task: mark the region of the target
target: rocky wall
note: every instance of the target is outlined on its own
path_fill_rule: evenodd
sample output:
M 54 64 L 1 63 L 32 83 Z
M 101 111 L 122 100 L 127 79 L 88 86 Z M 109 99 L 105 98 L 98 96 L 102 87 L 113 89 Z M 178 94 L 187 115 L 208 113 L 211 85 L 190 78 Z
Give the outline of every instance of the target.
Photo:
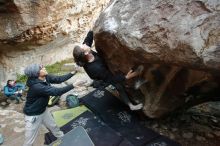
M 3 86 L 8 79 L 16 79 L 16 74 L 23 74 L 23 70 L 25 66 L 31 63 L 51 64 L 72 57 L 72 51 L 74 43 L 80 43 L 88 31 L 92 27 L 94 22 L 108 2 L 110 0 L 53 0 L 41 1 L 19 0 L 0 0 L 0 58 L 1 56 L 0 65 L 0 78 L 1 86 Z

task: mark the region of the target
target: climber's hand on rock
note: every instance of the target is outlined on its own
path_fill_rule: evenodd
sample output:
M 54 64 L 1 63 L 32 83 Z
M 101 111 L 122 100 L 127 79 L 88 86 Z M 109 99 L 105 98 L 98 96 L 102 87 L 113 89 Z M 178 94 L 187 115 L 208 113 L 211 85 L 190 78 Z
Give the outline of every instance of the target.
M 139 75 L 138 72 L 133 72 L 133 70 L 129 70 L 129 71 L 125 77 L 126 79 L 130 79 L 135 77 Z

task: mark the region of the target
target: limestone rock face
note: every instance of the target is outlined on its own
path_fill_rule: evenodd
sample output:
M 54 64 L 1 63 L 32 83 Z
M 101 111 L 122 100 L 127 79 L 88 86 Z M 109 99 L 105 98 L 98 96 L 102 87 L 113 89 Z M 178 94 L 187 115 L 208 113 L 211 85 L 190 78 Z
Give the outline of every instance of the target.
M 2 85 L 7 79 L 11 79 L 16 77 L 16 73 L 23 74 L 23 69 L 27 64 L 34 63 L 50 64 L 68 58 L 72 57 L 73 44 L 77 42 L 81 42 L 88 30 L 90 29 L 100 12 L 110 0 L 51 0 L 41 1 L 19 0 L 0 0 L 0 58 L 1 56 L 0 65 L 0 81 Z
M 126 73 L 131 68 L 140 64 L 144 65 L 145 69 L 142 77 L 149 81 L 141 86 L 141 90 L 144 95 L 144 110 L 145 114 L 151 117 L 159 117 L 177 108 L 186 102 L 187 99 L 179 96 L 192 87 L 197 86 L 204 89 L 204 83 L 209 82 L 217 87 L 219 85 L 212 73 L 219 74 L 220 70 L 220 0 L 201 0 L 197 1 L 191 0 L 186 1 L 184 0 L 177 1 L 171 0 L 125 0 L 112 0 L 107 7 L 101 14 L 95 25 L 95 41 L 98 51 L 102 53 L 108 65 L 112 72 L 120 71 Z

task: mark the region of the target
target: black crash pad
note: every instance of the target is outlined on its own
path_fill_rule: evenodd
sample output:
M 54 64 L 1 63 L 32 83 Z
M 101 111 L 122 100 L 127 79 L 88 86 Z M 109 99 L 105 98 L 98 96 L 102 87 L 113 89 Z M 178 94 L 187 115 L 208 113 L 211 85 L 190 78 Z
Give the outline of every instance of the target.
M 52 146 L 59 146 L 57 145 L 62 146 L 95 146 L 93 142 L 92 141 L 84 128 L 80 126 L 76 127 L 72 130 L 65 134 L 64 137 L 61 138 L 55 141 L 51 144 L 49 145 Z
M 72 120 L 65 125 L 61 127 L 61 130 L 65 133 L 66 133 L 78 126 L 81 126 L 86 129 L 87 132 L 90 137 L 95 145 L 96 146 L 116 146 L 120 145 L 120 143 L 125 141 L 126 142 L 127 140 L 123 138 L 120 134 L 116 132 L 111 128 L 104 123 L 96 116 L 92 113 L 88 111 L 86 111 L 76 118 Z M 45 134 L 45 144 L 47 145 L 56 140 L 56 139 L 52 134 L 51 132 Z
M 162 136 L 150 129 L 145 127 L 143 121 L 138 117 L 136 112 L 132 111 L 128 108 L 128 106 L 121 102 L 118 98 L 114 97 L 111 93 L 104 89 L 98 89 L 80 99 L 82 100 L 81 101 L 92 111 L 103 120 L 103 122 L 107 124 L 110 127 L 119 133 L 134 145 L 136 146 L 140 146 L 145 145 L 160 137 L 161 138 Z M 170 140 L 172 146 L 173 146 L 174 141 Z M 175 146 L 178 146 L 177 142 Z

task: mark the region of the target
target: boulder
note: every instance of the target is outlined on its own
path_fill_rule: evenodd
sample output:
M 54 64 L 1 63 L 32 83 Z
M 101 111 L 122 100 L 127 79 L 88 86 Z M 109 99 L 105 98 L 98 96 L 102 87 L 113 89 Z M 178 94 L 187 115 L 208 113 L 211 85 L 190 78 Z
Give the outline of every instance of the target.
M 145 68 L 141 77 L 148 81 L 140 87 L 144 100 L 144 106 L 143 110 L 146 115 L 153 118 L 161 117 L 182 106 L 188 101 L 187 96 L 183 96 L 189 91 L 196 88 L 199 93 L 207 92 L 215 88 L 219 88 L 220 56 L 220 1 L 216 0 L 197 0 L 199 1 L 190 0 L 186 1 L 182 0 L 178 1 L 168 0 L 144 0 L 112 0 L 107 7 L 101 14 L 94 27 L 96 49 L 104 58 L 111 71 L 114 73 L 121 72 L 126 73 L 129 69 L 143 64 Z

